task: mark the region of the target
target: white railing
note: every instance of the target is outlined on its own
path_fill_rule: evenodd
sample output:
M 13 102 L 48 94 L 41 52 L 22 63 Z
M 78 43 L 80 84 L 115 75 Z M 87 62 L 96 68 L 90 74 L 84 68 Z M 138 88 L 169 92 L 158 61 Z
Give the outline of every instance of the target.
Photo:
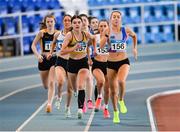
M 141 32 L 142 44 L 146 43 L 145 42 L 144 34 L 143 31 L 142 31 L 144 27 L 148 26 L 163 25 L 167 25 L 174 24 L 175 38 L 176 43 L 178 40 L 178 23 L 180 26 L 180 21 L 178 21 L 177 10 L 177 5 L 180 4 L 180 1 L 160 1 L 160 2 L 142 3 L 137 3 L 129 4 L 131 3 L 119 5 L 111 5 L 92 7 L 88 7 L 88 11 L 89 10 L 106 9 L 110 11 L 112 11 L 113 8 L 118 8 L 135 7 L 140 7 L 141 15 L 141 23 L 135 24 L 128 24 L 129 26 L 136 27 L 141 27 L 142 30 L 140 32 Z M 167 5 L 171 5 L 170 4 L 174 6 L 174 19 L 173 21 L 157 22 L 151 22 L 145 23 L 144 20 L 144 7 L 147 6 Z M 57 9 L 59 10 L 47 10 L 37 11 L 33 11 L 22 13 L 16 13 L 4 15 L 0 15 L 0 19 L 10 17 L 18 17 L 19 23 L 18 21 L 19 33 L 15 35 L 0 36 L 0 40 L 5 39 L 9 39 L 18 38 L 20 39 L 21 51 L 21 55 L 24 55 L 23 50 L 23 37 L 33 36 L 37 34 L 35 33 L 37 32 L 29 33 L 24 34 L 22 30 L 22 16 L 31 15 L 43 14 L 52 13 L 65 12 L 65 10 L 61 9 Z M 80 9 L 83 10 L 83 7 Z

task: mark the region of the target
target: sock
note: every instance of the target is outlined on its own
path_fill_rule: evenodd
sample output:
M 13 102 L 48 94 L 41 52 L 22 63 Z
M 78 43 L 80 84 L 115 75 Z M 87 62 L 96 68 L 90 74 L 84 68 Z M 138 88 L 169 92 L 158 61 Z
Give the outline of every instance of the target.
M 67 110 L 70 110 L 70 107 L 66 107 Z
M 62 97 L 57 97 L 57 99 L 60 103 L 62 99 Z
M 108 104 L 105 104 L 105 109 L 108 109 Z
M 85 98 L 85 90 L 79 90 L 78 95 L 78 107 L 79 109 L 83 109 Z
M 95 85 L 94 94 L 95 98 L 95 102 L 96 101 L 98 93 L 97 89 L 97 85 Z
M 88 104 L 88 102 L 92 102 L 92 100 L 90 98 L 87 102 Z
M 98 94 L 98 98 L 102 98 L 102 94 Z

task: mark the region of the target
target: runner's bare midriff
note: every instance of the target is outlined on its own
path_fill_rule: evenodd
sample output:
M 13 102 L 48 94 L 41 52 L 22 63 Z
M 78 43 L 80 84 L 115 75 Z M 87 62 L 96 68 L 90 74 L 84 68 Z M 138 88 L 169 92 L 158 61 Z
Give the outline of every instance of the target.
M 117 53 L 109 52 L 108 62 L 109 61 L 120 61 L 125 59 L 128 58 L 127 53 L 125 52 L 121 52 Z
M 76 52 L 72 52 L 71 54 L 70 52 L 69 58 L 71 58 L 77 60 L 81 59 L 85 57 L 86 57 L 87 54 L 85 52 L 81 53 Z

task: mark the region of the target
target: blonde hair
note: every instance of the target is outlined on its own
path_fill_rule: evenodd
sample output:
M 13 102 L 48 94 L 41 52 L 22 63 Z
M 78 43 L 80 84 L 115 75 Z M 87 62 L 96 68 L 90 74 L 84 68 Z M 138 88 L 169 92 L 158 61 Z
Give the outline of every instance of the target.
M 115 12 L 120 14 L 121 16 L 122 14 L 120 11 L 116 10 L 115 10 L 111 12 L 110 19 L 112 18 L 113 13 L 115 13 Z

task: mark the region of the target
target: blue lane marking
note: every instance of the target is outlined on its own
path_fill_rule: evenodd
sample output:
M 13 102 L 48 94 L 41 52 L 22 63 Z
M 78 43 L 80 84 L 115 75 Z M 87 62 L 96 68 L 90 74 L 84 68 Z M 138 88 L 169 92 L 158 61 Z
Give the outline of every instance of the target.
M 128 80 L 136 80 L 143 79 L 158 78 L 164 77 L 179 76 L 180 74 L 180 70 L 173 70 L 171 71 L 159 71 L 155 72 L 141 73 L 132 74 L 128 75 L 127 81 Z
M 13 77 L 17 77 L 29 75 L 36 74 L 37 73 L 38 75 L 38 68 L 29 68 L 27 69 L 23 69 L 12 71 L 2 72 L 0 73 L 1 77 L 0 75 L 0 80 L 3 79 L 12 78 Z
M 11 78 L 9 77 L 14 77 L 23 76 L 30 75 L 38 73 L 38 69 L 36 66 L 35 68 L 31 68 L 18 70 L 13 71 L 1 72 L 0 80 L 2 79 Z M 136 63 L 140 62 L 147 61 L 154 61 L 167 60 L 174 59 L 178 59 L 180 58 L 180 54 L 175 53 L 173 54 L 169 54 L 157 55 L 141 56 L 138 57 L 138 62 Z M 134 59 L 135 58 L 131 57 L 129 58 L 131 63 L 134 63 Z
M 171 53 L 173 54 L 168 54 L 154 55 L 140 56 L 138 56 L 138 62 L 142 62 L 153 61 L 159 61 L 164 60 L 179 59 L 180 57 L 180 53 Z M 130 61 L 133 62 L 134 62 L 134 58 L 133 57 L 129 57 Z
M 149 120 L 148 113 L 146 105 L 146 99 L 153 94 L 159 92 L 169 90 L 179 89 L 179 87 L 173 87 L 165 88 L 161 87 L 159 88 L 151 89 L 147 89 L 130 92 L 127 92 L 125 97 L 125 101 L 128 109 L 128 113 L 126 114 L 121 114 L 120 112 L 120 124 L 113 124 L 112 119 L 113 121 L 113 110 L 111 102 L 111 100 L 110 99 L 109 107 L 111 118 L 109 119 L 104 119 L 103 116 L 103 112 L 101 111 L 95 113 L 93 120 L 90 127 L 89 131 L 151 131 L 151 128 Z
M 35 111 L 47 98 L 47 90 L 42 89 L 41 87 L 37 87 L 36 89 L 27 90 L 16 94 L 7 98 L 4 100 L 0 101 L 0 131 L 14 131 L 28 118 L 32 115 Z

